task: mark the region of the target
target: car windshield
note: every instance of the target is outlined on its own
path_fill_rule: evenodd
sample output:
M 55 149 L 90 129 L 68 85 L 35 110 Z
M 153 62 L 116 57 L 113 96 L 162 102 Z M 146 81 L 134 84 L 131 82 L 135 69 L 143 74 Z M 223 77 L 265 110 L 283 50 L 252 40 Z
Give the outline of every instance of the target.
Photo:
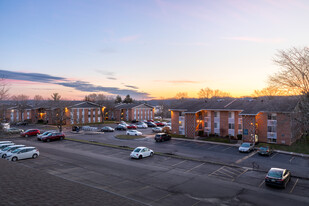
M 240 146 L 243 147 L 250 147 L 250 144 L 248 143 L 244 143 Z
M 26 130 L 25 133 L 32 131 L 29 129 L 30 130 Z
M 16 153 L 22 150 L 20 149 L 16 149 L 11 152 L 12 153 Z
M 282 175 L 283 171 L 279 170 L 271 170 L 268 172 L 268 176 L 271 177 L 278 178 L 282 178 Z
M 141 149 L 139 148 L 137 148 L 133 151 L 136 152 L 140 152 Z
M 2 149 L 2 151 L 6 151 L 12 149 L 11 147 L 6 147 Z
M 43 135 L 46 135 L 50 133 L 51 132 L 44 132 Z
M 266 147 L 260 147 L 259 149 L 262 151 L 267 151 L 268 148 Z

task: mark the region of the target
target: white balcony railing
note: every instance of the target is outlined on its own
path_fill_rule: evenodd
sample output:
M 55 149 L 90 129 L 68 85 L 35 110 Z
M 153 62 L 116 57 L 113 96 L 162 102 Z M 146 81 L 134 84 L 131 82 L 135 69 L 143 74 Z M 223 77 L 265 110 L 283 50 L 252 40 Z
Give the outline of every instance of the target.
M 267 126 L 276 126 L 277 124 L 277 120 L 268 120 L 267 122 Z

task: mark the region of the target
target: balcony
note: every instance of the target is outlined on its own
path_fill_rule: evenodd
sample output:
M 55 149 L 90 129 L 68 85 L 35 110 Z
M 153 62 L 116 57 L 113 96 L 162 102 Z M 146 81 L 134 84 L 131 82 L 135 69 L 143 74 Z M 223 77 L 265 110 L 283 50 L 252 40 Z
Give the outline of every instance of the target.
M 267 132 L 267 138 L 276 139 L 277 139 L 277 133 L 275 132 Z
M 267 120 L 267 126 L 277 126 L 277 120 Z

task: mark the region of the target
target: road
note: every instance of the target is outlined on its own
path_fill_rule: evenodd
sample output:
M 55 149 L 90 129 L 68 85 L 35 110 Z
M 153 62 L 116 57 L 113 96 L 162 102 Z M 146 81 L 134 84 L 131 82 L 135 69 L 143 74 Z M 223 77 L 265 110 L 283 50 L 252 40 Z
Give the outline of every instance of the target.
M 101 134 L 97 135 L 81 134 L 67 134 L 70 138 L 83 139 L 133 147 L 142 145 L 151 147 L 155 151 L 170 153 L 219 162 L 224 164 L 217 164 L 158 155 L 140 160 L 133 160 L 129 158 L 130 151 L 126 150 L 76 142 L 66 140 L 47 143 L 40 142 L 33 138 L 26 139 L 18 137 L 14 142 L 38 147 L 41 153 L 40 158 L 21 161 L 17 163 L 63 178 L 106 191 L 149 205 L 198 205 L 284 205 L 309 205 L 309 181 L 301 178 L 292 178 L 286 189 L 266 187 L 263 181 L 266 172 L 251 170 L 252 161 L 257 162 L 260 168 L 267 168 L 271 165 L 278 167 L 292 166 L 288 164 L 295 164 L 296 168 L 305 168 L 308 172 L 308 159 L 295 157 L 292 160 L 278 153 L 272 158 L 260 157 L 253 153 L 249 154 L 239 154 L 236 148 L 229 146 L 215 145 L 207 143 L 198 143 L 175 140 L 162 143 L 154 143 L 153 139 L 149 138 L 138 140 L 121 140 L 114 138 L 114 134 Z

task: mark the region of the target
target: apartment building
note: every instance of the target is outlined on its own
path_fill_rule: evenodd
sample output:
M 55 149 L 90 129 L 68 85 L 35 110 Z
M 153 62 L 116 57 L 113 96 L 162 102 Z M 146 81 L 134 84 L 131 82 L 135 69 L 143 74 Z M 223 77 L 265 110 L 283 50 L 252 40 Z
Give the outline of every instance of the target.
M 154 107 L 150 105 L 143 103 L 130 103 L 128 104 L 120 104 L 116 106 L 113 112 L 113 117 L 114 117 L 116 121 L 122 121 L 120 120 L 127 121 L 138 120 L 138 121 L 142 120 L 146 120 L 153 119 L 154 117 Z
M 185 135 L 190 138 L 194 138 L 198 136 L 207 136 L 211 135 L 226 136 L 236 136 L 241 135 L 244 141 L 251 142 L 255 141 L 290 145 L 300 137 L 302 133 L 301 128 L 297 119 L 299 113 L 297 108 L 298 102 L 297 97 L 273 97 L 271 98 L 261 97 L 256 99 L 247 98 L 231 99 L 233 98 L 218 99 L 205 101 L 201 100 L 186 101 L 179 105 L 171 109 L 172 129 L 172 133 Z
M 9 122 L 13 123 L 14 122 L 18 122 L 26 120 L 31 121 L 33 121 L 32 120 L 34 116 L 34 112 L 32 107 L 28 105 L 23 105 L 25 106 L 16 106 L 8 108 L 6 114 L 6 119 L 10 121 Z
M 71 125 L 76 124 L 98 123 L 102 122 L 103 115 L 105 106 L 102 108 L 97 104 L 90 102 L 86 101 L 84 102 L 78 103 L 67 108 L 66 115 L 67 116 L 69 117 L 69 121 L 66 123 Z

